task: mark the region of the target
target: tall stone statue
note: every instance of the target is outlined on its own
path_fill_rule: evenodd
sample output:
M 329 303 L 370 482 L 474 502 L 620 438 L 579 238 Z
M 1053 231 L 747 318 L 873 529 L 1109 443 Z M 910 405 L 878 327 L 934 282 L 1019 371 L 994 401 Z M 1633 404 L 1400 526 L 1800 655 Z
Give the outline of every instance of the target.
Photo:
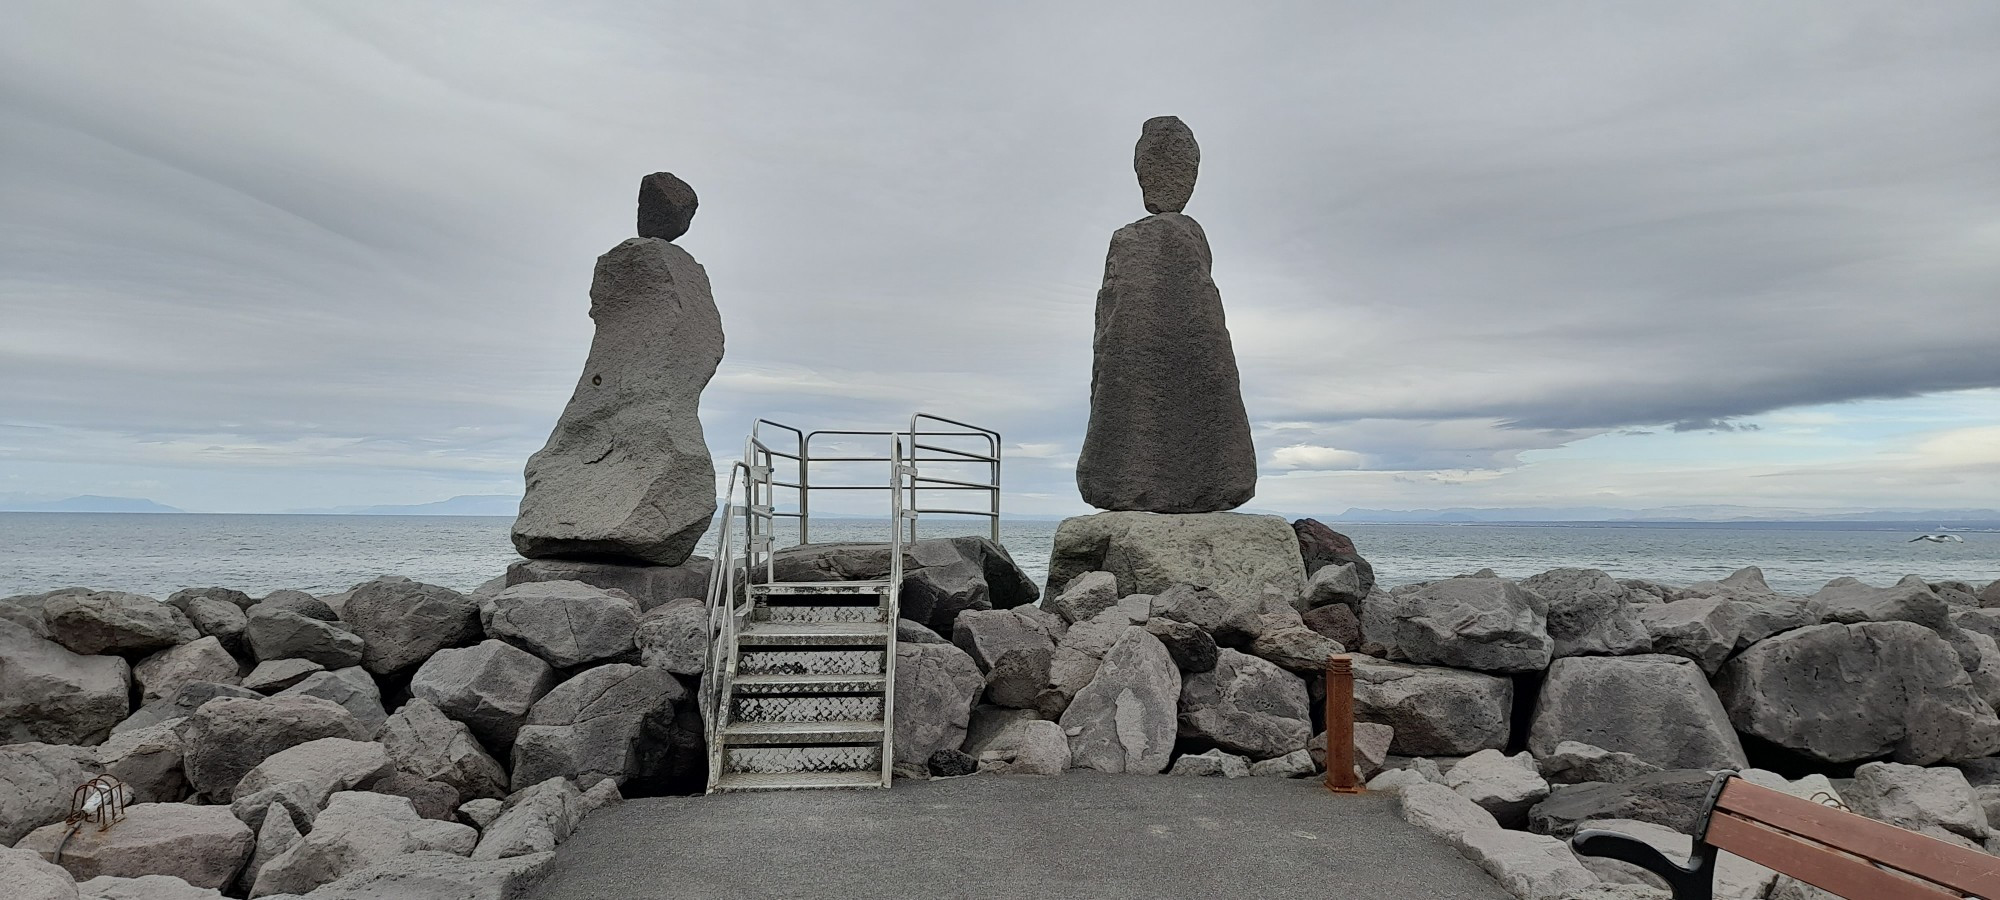
M 685 233 L 698 203 L 691 187 L 669 173 L 656 173 L 641 180 L 637 238 L 627 239 L 598 259 L 589 292 L 596 329 L 584 370 L 545 447 L 527 461 L 525 494 L 511 535 L 518 551 L 525 557 L 591 560 L 674 566 L 686 561 L 709 525 L 717 502 L 714 469 L 697 414 L 700 394 L 715 373 L 725 348 L 720 319 L 703 266 L 672 241 Z
M 1200 152 L 1191 130 L 1174 116 L 1146 120 L 1133 162 L 1149 216 L 1118 230 L 1113 236 L 1097 301 L 1090 420 L 1075 475 L 1084 501 L 1101 510 L 1170 513 L 1218 512 L 1237 508 L 1253 497 L 1258 469 L 1220 294 L 1210 275 L 1212 255 L 1201 225 L 1181 212 L 1194 191 Z

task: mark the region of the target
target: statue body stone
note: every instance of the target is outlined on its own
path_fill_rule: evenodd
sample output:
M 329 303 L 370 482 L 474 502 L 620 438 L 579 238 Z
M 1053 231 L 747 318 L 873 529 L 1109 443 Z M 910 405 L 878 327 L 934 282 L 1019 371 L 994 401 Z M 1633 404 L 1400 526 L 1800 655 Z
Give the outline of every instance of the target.
M 714 374 L 725 349 L 720 318 L 704 268 L 683 249 L 657 236 L 629 238 L 598 259 L 590 292 L 596 329 L 584 371 L 546 446 L 526 463 L 526 490 L 511 537 L 522 556 L 678 565 L 686 561 L 709 525 L 717 502 L 714 469 L 698 417 L 699 396 Z
M 1112 239 L 1096 311 L 1090 421 L 1077 467 L 1077 482 L 1084 501 L 1099 509 L 1181 514 L 1223 511 L 1239 507 L 1253 496 L 1258 472 L 1234 354 L 1218 289 L 1211 278 L 1211 250 L 1199 222 L 1179 212 L 1191 195 L 1199 156 L 1190 131 L 1174 117 L 1148 120 L 1134 160 L 1150 216 L 1117 230 Z

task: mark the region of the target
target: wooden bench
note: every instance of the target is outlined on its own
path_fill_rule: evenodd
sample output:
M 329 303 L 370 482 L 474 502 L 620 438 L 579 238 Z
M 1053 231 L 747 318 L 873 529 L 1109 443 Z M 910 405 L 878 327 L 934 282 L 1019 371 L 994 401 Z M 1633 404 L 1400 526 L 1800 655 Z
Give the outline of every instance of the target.
M 1714 867 L 1718 850 L 1729 852 L 1826 891 L 1853 900 L 1957 900 L 1965 896 L 2000 900 L 2000 858 L 1792 795 L 1751 784 L 1730 773 L 1719 777 L 1710 793 L 1690 861 L 1683 864 L 1669 859 L 1646 842 L 1611 831 L 1591 829 L 1576 833 L 1570 844 L 1577 854 L 1621 860 L 1649 870 L 1667 881 L 1675 900 L 1713 900 Z

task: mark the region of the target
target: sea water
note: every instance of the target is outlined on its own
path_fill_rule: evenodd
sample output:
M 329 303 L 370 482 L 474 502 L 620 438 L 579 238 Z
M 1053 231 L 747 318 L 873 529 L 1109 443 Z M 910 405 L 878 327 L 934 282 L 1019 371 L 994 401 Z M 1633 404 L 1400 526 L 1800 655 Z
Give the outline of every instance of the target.
M 517 559 L 508 536 L 511 519 L 494 517 L 344 516 L 177 514 L 0 513 L 0 597 L 76 585 L 162 597 L 186 586 L 223 586 L 257 595 L 285 587 L 326 594 L 387 573 L 467 591 L 496 576 Z M 1386 586 L 1492 569 L 1502 576 L 1523 577 L 1560 566 L 1599 568 L 1619 576 L 1682 585 L 1724 576 L 1742 566 L 1760 566 L 1772 587 L 1786 593 L 1809 594 L 1834 577 L 1851 576 L 1882 586 L 1913 573 L 1930 580 L 1958 579 L 1980 586 L 2000 578 L 2000 531 L 1958 531 L 1964 543 L 1910 542 L 1925 530 L 1901 523 L 1656 525 L 1589 523 L 1518 525 L 1377 525 L 1337 523 L 1333 527 L 1351 537 Z M 1045 581 L 1056 521 L 1006 520 L 1000 533 L 1004 546 L 1033 580 Z M 816 542 L 882 539 L 882 527 L 865 521 L 815 521 L 810 537 Z M 940 521 L 923 523 L 921 537 L 969 533 L 982 527 Z M 712 532 L 700 552 L 712 551 Z

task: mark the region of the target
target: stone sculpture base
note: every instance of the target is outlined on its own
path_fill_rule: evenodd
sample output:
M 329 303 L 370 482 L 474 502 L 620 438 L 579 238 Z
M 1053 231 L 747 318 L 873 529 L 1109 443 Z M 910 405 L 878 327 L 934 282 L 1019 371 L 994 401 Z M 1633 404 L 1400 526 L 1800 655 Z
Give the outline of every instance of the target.
M 678 566 L 658 566 L 561 560 L 522 560 L 509 566 L 504 577 L 505 588 L 528 583 L 556 581 L 579 581 L 601 589 L 622 591 L 638 601 L 644 612 L 678 599 L 694 598 L 705 602 L 713 563 L 706 557 L 695 556 Z
M 1167 514 L 1140 512 L 1107 512 L 1066 519 L 1059 524 L 1049 565 L 1046 596 L 1058 596 L 1070 580 L 1088 571 L 1109 571 L 1117 580 L 1118 594 L 1159 594 L 1178 582 L 1206 587 L 1230 598 L 1260 598 L 1301 609 L 1306 578 L 1298 541 L 1290 524 L 1282 517 L 1233 513 Z

